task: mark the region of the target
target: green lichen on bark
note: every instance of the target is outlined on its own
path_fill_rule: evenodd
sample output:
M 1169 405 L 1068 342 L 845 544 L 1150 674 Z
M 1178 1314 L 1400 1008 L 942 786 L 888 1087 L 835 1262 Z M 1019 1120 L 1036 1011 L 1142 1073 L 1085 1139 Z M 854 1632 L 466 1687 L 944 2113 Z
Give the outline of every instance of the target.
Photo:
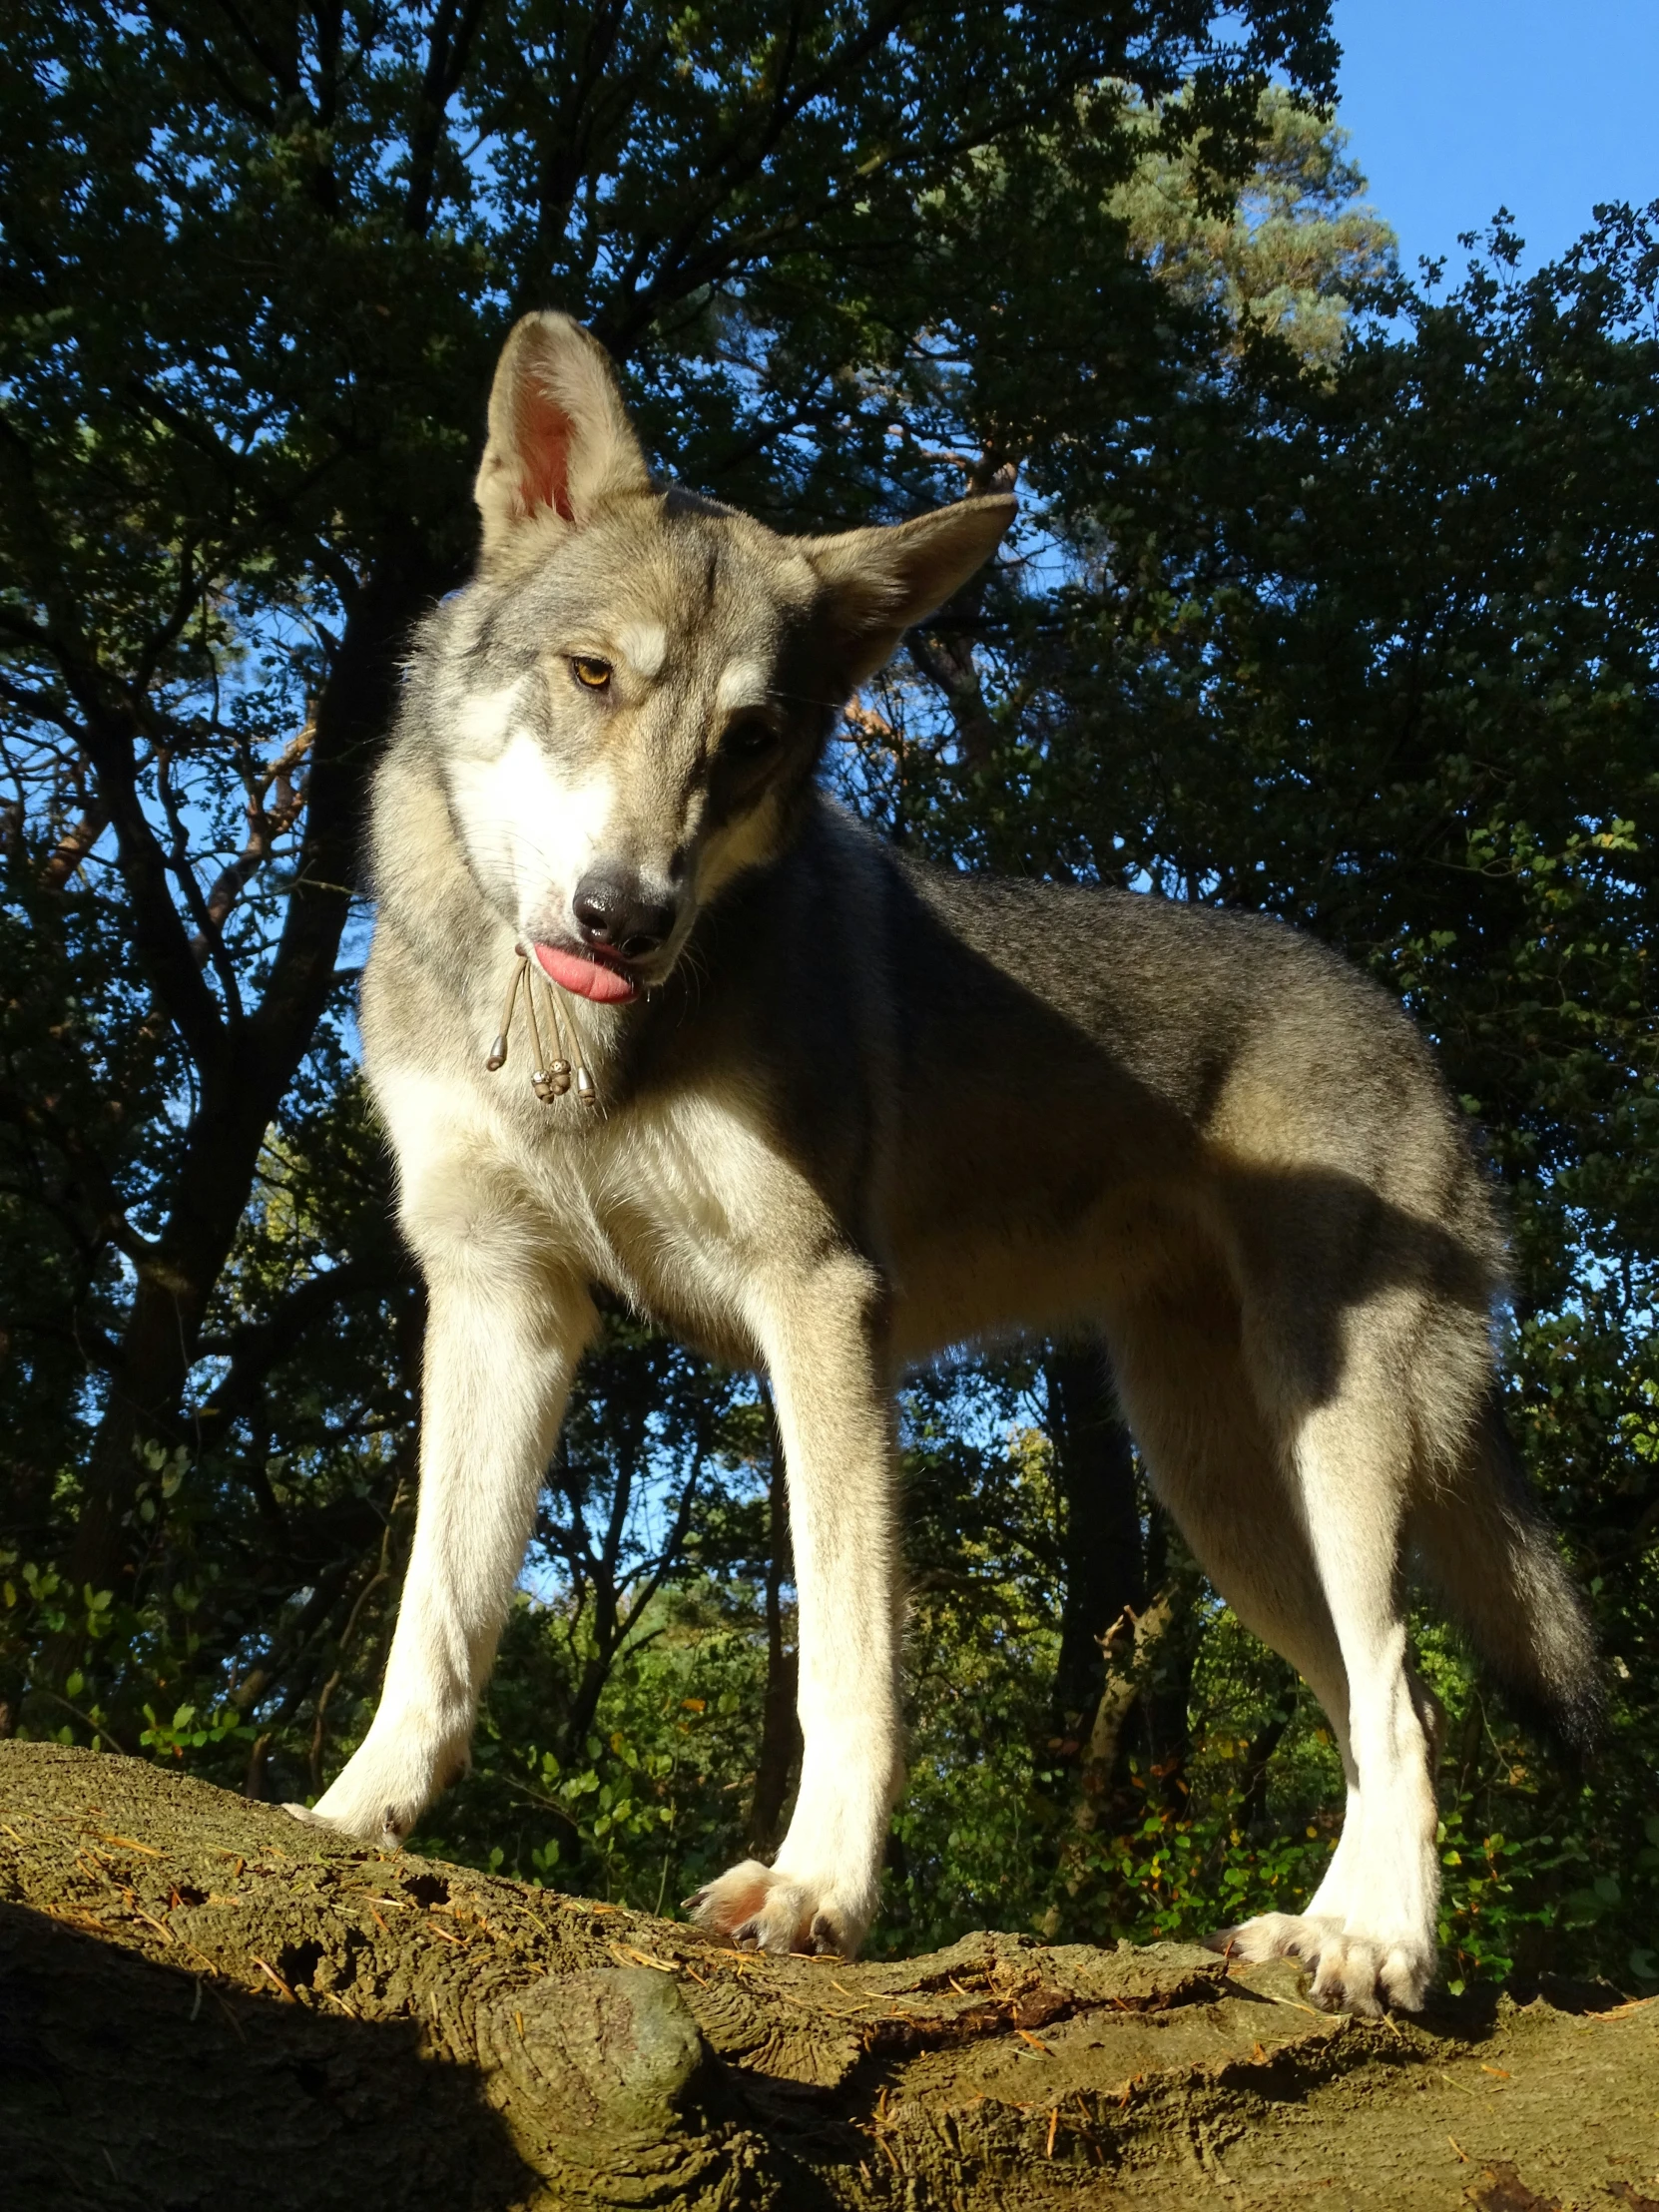
M 1313 2188 L 1332 2206 L 1538 2208 L 1659 2201 L 1659 2005 L 1626 2005 L 1608 1988 L 1464 1998 L 1409 2022 L 1334 2020 L 1312 2008 L 1291 1965 L 1241 1969 L 1203 1949 L 1043 1947 L 1026 1937 L 978 1934 L 926 1958 L 865 1964 L 761 1958 L 719 1948 L 689 1928 L 416 1858 L 350 1846 L 159 1767 L 51 1746 L 0 1744 L 0 2168 L 6 2212 L 217 2212 L 217 2207 L 477 2212 L 577 2207 L 981 2212 L 1010 2208 L 1275 2204 Z

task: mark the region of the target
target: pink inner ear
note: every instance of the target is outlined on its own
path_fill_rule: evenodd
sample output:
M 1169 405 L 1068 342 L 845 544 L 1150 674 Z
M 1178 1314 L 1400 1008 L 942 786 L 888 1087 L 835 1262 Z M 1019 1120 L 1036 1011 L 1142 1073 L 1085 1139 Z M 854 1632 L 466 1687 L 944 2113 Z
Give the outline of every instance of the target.
M 541 507 L 552 507 L 565 522 L 575 523 L 568 490 L 569 456 L 575 433 L 574 421 L 531 376 L 520 388 L 515 436 L 520 460 L 520 492 L 527 514 Z

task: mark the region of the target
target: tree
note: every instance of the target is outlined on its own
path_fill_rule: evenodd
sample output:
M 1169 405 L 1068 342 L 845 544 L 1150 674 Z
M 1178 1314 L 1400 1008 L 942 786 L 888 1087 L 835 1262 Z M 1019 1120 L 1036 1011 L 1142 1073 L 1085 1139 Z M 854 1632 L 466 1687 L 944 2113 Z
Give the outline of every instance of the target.
M 1650 2151 L 1655 2015 L 1601 1987 L 1555 1983 L 1523 2006 L 1448 2001 L 1410 2024 L 1324 2019 L 1300 2002 L 1288 1962 L 1246 1968 L 1192 1947 L 1102 1952 L 979 1933 L 921 1959 L 852 1965 L 743 1956 L 680 1927 L 452 1867 L 301 1836 L 276 1813 L 141 1765 L 43 1746 L 0 1745 L 0 1787 L 21 1825 L 0 1837 L 0 1955 L 19 2036 L 0 2075 L 0 2151 L 16 2211 L 240 2199 L 326 2212 L 390 2194 L 414 2212 L 659 2205 L 709 2212 L 917 2203 L 1059 2207 L 1104 2190 L 1156 2208 L 1190 2205 L 1196 2181 L 1246 2197 L 1301 2186 L 1425 2205 L 1460 2196 L 1491 2211 L 1597 2198 L 1637 2205 Z M 85 2064 L 116 2034 L 123 2063 Z
M 245 1413 L 278 1351 L 343 1305 L 405 1298 L 390 1239 L 330 1253 L 290 1287 L 303 1308 L 238 1328 L 225 1274 L 260 1187 L 262 1152 L 307 1089 L 336 1088 L 350 977 L 338 965 L 352 905 L 363 777 L 395 704 L 397 652 L 415 614 L 465 572 L 473 530 L 466 492 L 490 358 L 511 315 L 552 296 L 583 314 L 628 370 L 652 441 L 688 478 L 785 516 L 822 516 L 839 500 L 913 497 L 915 472 L 886 466 L 876 387 L 883 353 L 913 345 L 950 274 L 943 213 L 993 149 L 1029 166 L 1039 132 L 1076 141 L 1104 174 L 1132 158 L 1119 104 L 1094 97 L 1104 79 L 1159 97 L 1199 64 L 1190 127 L 1228 136 L 1273 63 L 1323 84 L 1334 56 L 1319 0 L 1252 0 L 1236 44 L 1213 40 L 1210 0 L 968 13 L 902 0 L 846 12 L 461 5 L 296 8 L 255 25 L 202 0 L 124 13 L 33 7 L 14 26 L 0 194 L 11 252 L 3 304 L 4 638 L 11 926 L 32 936 L 10 1050 L 5 1183 L 28 1275 L 8 1314 L 33 1426 L 22 1477 L 36 1538 L 64 1553 L 32 1679 L 60 1697 L 109 1598 L 143 1600 L 145 1455 L 200 1457 L 199 1415 L 212 1381 L 238 1409 L 223 1470 L 247 1454 Z M 203 1374 L 219 1317 L 231 1374 Z M 380 1514 L 397 1491 L 389 1465 L 370 1484 Z M 353 1604 L 348 1573 L 323 1612 Z
M 1260 105 L 1262 143 L 1244 191 L 1217 206 L 1204 173 L 1201 142 L 1151 152 L 1111 197 L 1110 207 L 1126 224 L 1132 249 L 1178 296 L 1210 305 L 1244 338 L 1248 329 L 1277 332 L 1310 365 L 1334 367 L 1349 339 L 1351 306 L 1394 272 L 1395 239 L 1389 225 L 1360 199 L 1367 182 L 1347 153 L 1349 134 L 1329 115 L 1312 111 L 1280 87 L 1271 87 Z

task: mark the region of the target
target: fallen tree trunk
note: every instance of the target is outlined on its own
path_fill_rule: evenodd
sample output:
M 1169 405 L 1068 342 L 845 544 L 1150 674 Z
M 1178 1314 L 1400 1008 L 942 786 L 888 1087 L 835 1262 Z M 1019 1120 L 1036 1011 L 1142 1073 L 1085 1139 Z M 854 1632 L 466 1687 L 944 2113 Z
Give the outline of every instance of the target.
M 1290 1963 L 1241 1968 L 1203 1949 L 1043 1947 L 1024 1937 L 981 1934 L 903 1963 L 775 1960 L 718 1948 L 691 1929 L 420 1859 L 330 1842 L 281 1815 L 146 1763 L 49 1746 L 0 1743 L 0 2200 L 10 2212 L 217 2212 L 233 2206 L 317 2211 L 490 2212 L 571 2207 L 985 2212 L 994 2207 L 1276 2205 L 1325 2187 L 1320 2203 L 1407 2211 L 1475 2204 L 1494 2212 L 1605 2204 L 1659 2211 L 1659 2003 L 1630 2004 L 1606 1986 L 1448 2000 L 1418 2020 L 1358 2023 L 1313 2010 Z

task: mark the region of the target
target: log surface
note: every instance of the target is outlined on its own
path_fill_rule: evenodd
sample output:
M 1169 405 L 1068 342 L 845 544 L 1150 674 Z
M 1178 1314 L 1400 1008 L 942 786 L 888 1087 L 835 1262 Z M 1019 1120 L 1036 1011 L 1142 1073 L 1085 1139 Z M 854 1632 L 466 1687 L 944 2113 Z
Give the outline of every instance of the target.
M 1196 1947 L 1100 1950 L 986 1933 L 900 1963 L 777 1960 L 720 1948 L 690 1928 L 417 1858 L 350 1846 L 159 1766 L 53 1746 L 0 1743 L 0 2202 L 7 2212 L 561 2212 L 568 2207 L 674 2207 L 676 2212 L 1046 2212 L 1046 2207 L 1375 2206 L 1382 2212 L 1543 2212 L 1595 2205 L 1659 2212 L 1659 2001 L 1632 2003 L 1604 1984 L 1441 1999 L 1420 2018 L 1362 2023 L 1317 2012 L 1290 1962 L 1242 1968 Z

